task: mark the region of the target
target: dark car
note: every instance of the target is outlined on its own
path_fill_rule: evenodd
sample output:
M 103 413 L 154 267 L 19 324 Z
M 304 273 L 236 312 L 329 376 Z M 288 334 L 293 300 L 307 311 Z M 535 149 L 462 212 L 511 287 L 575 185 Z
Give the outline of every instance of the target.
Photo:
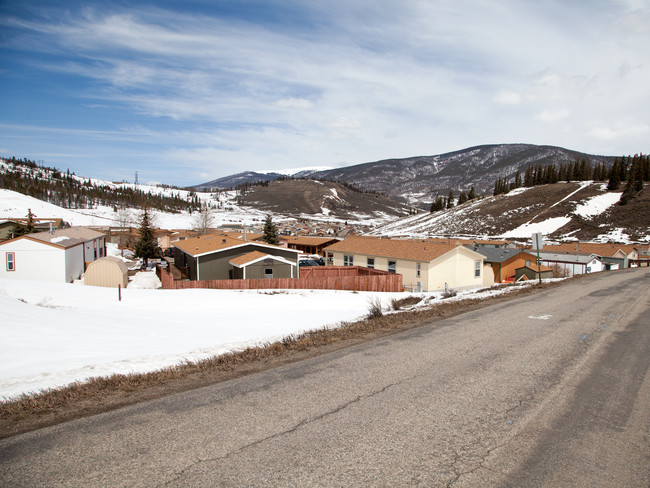
M 300 260 L 299 262 L 299 266 L 303 267 L 304 266 L 318 266 L 322 265 L 317 261 L 312 259 L 309 259 L 305 260 Z

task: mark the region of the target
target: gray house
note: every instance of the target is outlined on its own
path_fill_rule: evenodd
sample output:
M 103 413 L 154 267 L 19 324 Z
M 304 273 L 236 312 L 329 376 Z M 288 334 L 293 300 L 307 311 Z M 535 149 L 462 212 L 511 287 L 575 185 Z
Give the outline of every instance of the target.
M 173 242 L 174 251 L 174 264 L 192 280 L 216 280 L 239 279 L 272 278 L 299 278 L 298 256 L 302 253 L 300 251 L 272 245 L 256 241 L 244 241 L 221 235 L 207 235 Z

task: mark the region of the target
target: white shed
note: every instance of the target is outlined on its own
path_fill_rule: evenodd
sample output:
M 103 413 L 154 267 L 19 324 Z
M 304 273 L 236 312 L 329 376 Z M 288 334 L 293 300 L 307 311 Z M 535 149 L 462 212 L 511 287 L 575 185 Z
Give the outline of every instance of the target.
M 112 256 L 107 256 L 92 262 L 88 266 L 84 275 L 84 285 L 106 287 L 119 287 L 126 288 L 128 284 L 128 269 L 122 259 Z

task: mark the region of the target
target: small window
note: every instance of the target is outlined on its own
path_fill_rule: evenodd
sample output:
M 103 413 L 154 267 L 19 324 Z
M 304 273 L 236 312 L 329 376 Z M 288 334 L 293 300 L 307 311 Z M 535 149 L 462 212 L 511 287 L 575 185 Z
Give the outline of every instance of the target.
M 475 277 L 480 277 L 481 275 L 481 261 L 475 261 Z
M 525 265 L 529 267 L 530 265 L 531 267 L 531 260 L 526 260 L 525 263 Z
M 388 261 L 388 272 L 392 273 L 396 273 L 396 261 Z
M 6 255 L 6 267 L 7 271 L 15 271 L 15 253 L 13 252 L 7 252 Z
M 374 269 L 375 265 L 375 259 L 373 258 L 367 258 L 367 267 L 371 269 Z
M 344 255 L 344 266 L 353 266 L 353 255 Z
M 273 277 L 273 268 L 265 268 L 264 273 L 264 277 L 267 278 L 272 279 Z
M 417 277 L 421 277 L 421 263 L 417 263 L 416 266 L 416 275 Z

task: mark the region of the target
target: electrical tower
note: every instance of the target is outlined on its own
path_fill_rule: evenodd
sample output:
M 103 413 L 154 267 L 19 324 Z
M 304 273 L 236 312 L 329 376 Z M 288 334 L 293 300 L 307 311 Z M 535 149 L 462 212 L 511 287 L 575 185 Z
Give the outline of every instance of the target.
M 135 185 L 138 185 L 139 184 L 138 177 L 138 173 L 139 172 L 135 171 Z

